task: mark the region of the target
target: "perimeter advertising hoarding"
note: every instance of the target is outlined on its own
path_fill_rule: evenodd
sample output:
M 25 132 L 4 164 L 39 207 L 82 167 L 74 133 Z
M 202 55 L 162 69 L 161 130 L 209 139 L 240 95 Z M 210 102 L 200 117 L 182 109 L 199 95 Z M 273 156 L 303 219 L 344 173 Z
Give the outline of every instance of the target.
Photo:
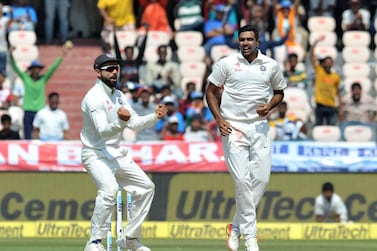
M 93 208 L 96 189 L 87 173 L 28 173 L 18 172 L 16 173 L 0 173 L 0 222 L 39 221 L 89 221 Z M 270 184 L 260 204 L 257 215 L 260 222 L 305 222 L 309 223 L 314 221 L 313 206 L 315 196 L 319 194 L 323 182 L 330 181 L 334 183 L 336 192 L 343 198 L 348 207 L 350 220 L 357 222 L 368 223 L 377 221 L 376 173 L 365 174 L 344 174 L 340 173 L 332 174 L 310 174 L 306 173 L 300 174 L 272 173 Z M 150 175 L 156 185 L 156 194 L 148 220 L 152 221 L 197 222 L 230 222 L 235 209 L 233 191 L 233 183 L 228 173 L 181 173 L 175 174 L 159 173 Z
M 360 240 L 377 239 L 377 224 L 373 223 L 340 224 L 330 223 L 317 224 L 313 223 L 262 223 L 258 223 L 258 235 L 261 241 L 266 240 Z M 89 238 L 90 228 L 90 221 L 24 221 L 16 222 L 0 222 L 0 238 Z M 152 221 L 147 221 L 143 224 L 142 233 L 143 238 L 180 239 L 219 239 L 226 240 L 226 235 L 225 228 L 226 222 L 194 222 Z M 113 236 L 116 237 L 115 228 L 115 224 L 113 221 Z

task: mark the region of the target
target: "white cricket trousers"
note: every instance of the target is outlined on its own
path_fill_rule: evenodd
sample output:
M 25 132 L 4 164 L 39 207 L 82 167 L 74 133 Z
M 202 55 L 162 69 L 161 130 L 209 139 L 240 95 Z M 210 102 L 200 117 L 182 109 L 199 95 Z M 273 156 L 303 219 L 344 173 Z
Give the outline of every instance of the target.
M 270 177 L 272 152 L 272 143 L 268 121 L 266 120 L 259 120 L 247 123 L 234 122 L 230 121 L 232 128 L 232 132 L 229 136 L 222 137 L 222 142 L 225 160 L 229 171 L 234 181 L 235 189 L 235 193 L 236 211 L 232 222 L 233 226 L 238 227 L 245 240 L 252 238 L 256 238 L 257 234 L 256 221 L 256 209 L 264 193 L 269 182 Z
M 98 239 L 102 239 L 106 237 L 107 229 L 107 221 L 113 211 L 116 201 L 116 196 L 119 186 L 132 195 L 132 205 L 131 212 L 132 218 L 127 224 L 123 232 L 124 235 L 131 238 L 141 238 L 142 223 L 149 212 L 154 195 L 155 189 L 154 184 L 141 168 L 135 163 L 127 153 L 122 153 L 122 155 L 115 158 L 111 158 L 103 151 L 90 149 L 84 147 L 82 151 L 82 162 L 85 168 L 93 180 L 98 190 L 97 196 L 95 200 L 95 205 L 91 222 L 90 241 Z

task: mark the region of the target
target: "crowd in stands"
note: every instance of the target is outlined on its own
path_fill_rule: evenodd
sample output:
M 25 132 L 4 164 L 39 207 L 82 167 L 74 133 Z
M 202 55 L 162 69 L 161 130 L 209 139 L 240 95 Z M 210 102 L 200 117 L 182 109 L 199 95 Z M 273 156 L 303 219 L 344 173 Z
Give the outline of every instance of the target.
M 218 60 L 225 56 L 238 51 L 237 36 L 238 28 L 248 23 L 257 27 L 260 33 L 260 51 L 276 59 L 281 66 L 288 83 L 285 100 L 269 117 L 272 129 L 276 132 L 275 140 L 316 140 L 353 141 L 346 128 L 354 125 L 352 133 L 371 134 L 366 140 L 375 140 L 377 108 L 376 104 L 377 84 L 374 66 L 376 61 L 374 53 L 377 39 L 375 29 L 377 13 L 370 1 L 354 0 L 339 1 L 335 0 L 209 0 L 205 1 L 195 0 L 98 0 L 97 10 L 103 22 L 99 40 L 103 51 L 116 55 L 122 61 L 118 88 L 125 93 L 134 109 L 141 115 L 149 113 L 161 102 L 168 107 L 168 116 L 160 121 L 154 128 L 136 132 L 125 130 L 124 139 L 128 141 L 180 140 L 185 141 L 215 141 L 220 139 L 216 124 L 203 98 L 207 82 L 206 78 Z M 24 71 L 33 69 L 31 61 L 20 70 L 21 63 L 17 64 L 13 61 L 16 51 L 9 53 L 10 44 L 9 35 L 14 30 L 34 30 L 37 22 L 41 22 L 32 6 L 26 0 L 17 0 L 2 6 L 0 12 L 0 104 L 3 111 L 12 106 L 22 106 L 28 121 L 23 120 L 22 128 L 29 128 L 19 134 L 26 139 L 32 138 L 34 115 L 46 105 L 40 101 L 37 107 L 27 107 L 29 89 Z M 67 15 L 71 1 L 59 1 L 45 0 L 45 32 L 44 43 L 52 43 L 54 33 L 52 23 L 57 14 L 59 23 L 59 38 L 61 43 L 68 39 Z M 9 71 L 15 71 L 21 78 L 24 90 L 17 85 L 5 84 Z M 49 76 L 48 73 L 35 77 Z M 24 103 L 18 101 L 24 97 Z M 40 70 L 44 67 L 33 67 Z

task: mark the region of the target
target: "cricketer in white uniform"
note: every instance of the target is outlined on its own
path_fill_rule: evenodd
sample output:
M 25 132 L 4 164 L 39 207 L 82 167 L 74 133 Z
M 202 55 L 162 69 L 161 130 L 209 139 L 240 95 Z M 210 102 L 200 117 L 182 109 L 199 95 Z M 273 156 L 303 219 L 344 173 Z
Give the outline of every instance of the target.
M 316 197 L 315 202 L 314 212 L 316 216 L 316 222 L 340 222 L 342 223 L 347 222 L 348 218 L 347 209 L 343 201 L 339 195 L 334 192 L 334 187 L 332 183 L 327 182 L 322 185 L 322 193 Z
M 272 141 L 267 116 L 271 110 L 281 102 L 284 96 L 284 90 L 287 85 L 277 62 L 261 53 L 258 49 L 259 41 L 258 31 L 249 24 L 240 28 L 239 35 L 240 53 L 228 56 L 216 63 L 212 72 L 208 78 L 209 84 L 206 94 L 207 103 L 216 121 L 222 136 L 222 143 L 226 164 L 235 184 L 235 192 L 236 210 L 232 223 L 228 225 L 229 234 L 227 243 L 230 250 L 238 250 L 240 235 L 245 239 L 246 251 L 258 251 L 256 221 L 256 209 L 262 197 L 269 182 L 272 158 Z
M 142 244 L 138 240 L 141 236 L 141 229 L 142 223 L 149 211 L 154 195 L 154 184 L 139 166 L 131 159 L 126 150 L 120 147 L 121 132 L 126 127 L 136 130 L 154 126 L 158 120 L 166 115 L 166 107 L 162 105 L 157 106 L 154 113 L 139 117 L 129 104 L 121 91 L 115 89 L 119 73 L 119 61 L 110 54 L 102 54 L 95 59 L 94 66 L 97 76 L 97 80 L 94 85 L 87 93 L 83 99 L 81 105 L 83 120 L 83 126 L 80 137 L 83 145 L 82 152 L 82 162 L 98 189 L 98 193 L 95 202 L 95 206 L 91 220 L 90 238 L 84 251 L 105 250 L 101 242 L 107 232 L 107 222 L 114 208 L 116 201 L 116 194 L 119 186 L 132 195 L 133 203 L 131 210 L 132 219 L 128 223 L 123 232 L 124 236 L 116 241 L 120 247 L 138 251 L 149 251 L 150 249 Z

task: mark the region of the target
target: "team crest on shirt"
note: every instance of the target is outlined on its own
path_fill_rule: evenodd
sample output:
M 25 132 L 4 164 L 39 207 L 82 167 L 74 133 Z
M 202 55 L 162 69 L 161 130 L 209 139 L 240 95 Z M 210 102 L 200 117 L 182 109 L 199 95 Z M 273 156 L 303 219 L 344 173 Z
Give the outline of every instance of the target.
M 119 97 L 118 99 L 118 103 L 121 105 L 122 105 L 122 101 Z
M 260 68 L 261 71 L 266 71 L 266 67 L 263 65 L 261 65 Z
M 238 61 L 235 65 L 234 71 L 237 72 L 241 72 L 242 70 L 240 66 L 241 66 L 239 62 Z

